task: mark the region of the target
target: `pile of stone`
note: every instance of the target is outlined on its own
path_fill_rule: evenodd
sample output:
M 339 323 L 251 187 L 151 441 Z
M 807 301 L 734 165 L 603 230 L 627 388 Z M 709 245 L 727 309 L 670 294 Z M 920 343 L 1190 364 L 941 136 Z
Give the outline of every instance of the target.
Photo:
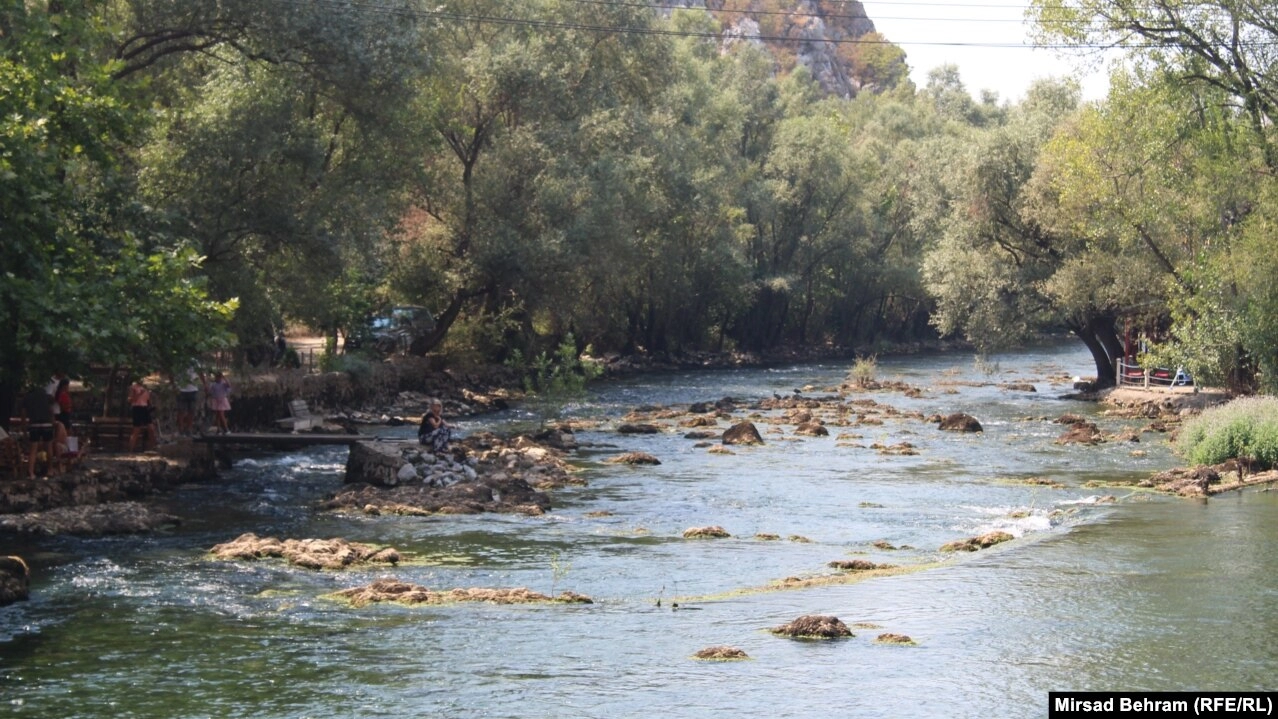
M 447 487 L 462 481 L 475 481 L 478 476 L 477 470 L 478 458 L 472 456 L 459 460 L 453 455 L 436 455 L 424 447 L 409 445 L 398 448 L 403 463 L 397 473 L 395 482 L 402 485 L 415 484 L 439 488 Z

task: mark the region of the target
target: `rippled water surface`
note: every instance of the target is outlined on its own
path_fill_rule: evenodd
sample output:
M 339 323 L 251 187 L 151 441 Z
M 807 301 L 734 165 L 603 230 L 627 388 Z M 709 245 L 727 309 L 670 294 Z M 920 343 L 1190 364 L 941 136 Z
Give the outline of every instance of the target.
M 1091 360 L 1072 344 L 998 358 L 996 374 L 979 373 L 968 356 L 940 355 L 881 360 L 878 375 L 924 388 L 919 399 L 885 391 L 867 396 L 905 411 L 973 413 L 986 428 L 980 435 L 952 435 L 912 418 L 834 431 L 825 439 L 766 433 L 766 446 L 713 456 L 676 432 L 628 437 L 604 430 L 579 432 L 587 486 L 557 491 L 548 516 L 356 517 L 315 512 L 312 503 L 341 486 L 345 449 L 243 459 L 217 483 L 188 486 L 165 500 L 185 521 L 174 533 L 132 538 L 25 540 L 2 551 L 23 553 L 36 570 L 31 601 L 0 609 L 0 715 L 43 717 L 706 717 L 1036 717 L 1047 715 L 1047 691 L 1067 689 L 1268 689 L 1278 666 L 1271 640 L 1278 632 L 1276 495 L 1259 491 L 1198 502 L 1157 497 L 1104 485 L 1176 464 L 1161 435 L 1144 434 L 1140 444 L 1057 447 L 1061 427 L 1048 421 L 1065 412 L 1096 415 L 1098 407 L 1057 399 Z M 568 411 L 582 418 L 619 416 L 634 406 L 821 392 L 847 374 L 846 364 L 648 376 L 602 386 Z M 318 573 L 274 563 L 213 562 L 206 550 L 245 531 L 288 537 L 339 537 L 394 546 L 416 560 L 393 570 Z M 593 596 L 596 604 L 576 606 L 345 607 L 322 595 L 391 575 L 434 588 L 524 586 L 547 593 L 568 589 Z M 797 590 L 754 591 L 782 578 L 827 575 L 827 562 L 851 557 L 925 568 L 909 574 Z M 873 625 L 838 643 L 797 642 L 774 637 L 765 630 L 810 612 Z M 1019 539 L 979 553 L 954 557 L 937 552 L 940 544 L 996 528 Z M 689 659 L 696 650 L 721 643 L 746 650 L 749 662 L 709 663 Z M 649 452 L 663 461 L 656 467 L 607 466 L 601 460 L 626 449 Z M 730 540 L 684 540 L 684 528 L 714 524 L 730 531 Z M 529 418 L 517 412 L 463 423 L 466 430 L 506 427 Z M 917 456 L 886 456 L 865 447 L 875 442 L 915 444 Z M 918 645 L 904 648 L 872 643 L 879 632 L 907 633 Z M 1110 433 L 1142 423 L 1096 416 Z M 1033 394 L 996 386 L 1022 380 L 1037 385 Z M 1054 480 L 1062 489 L 1024 484 L 1030 476 Z M 782 541 L 759 541 L 755 533 L 777 533 Z M 876 549 L 878 539 L 901 549 Z

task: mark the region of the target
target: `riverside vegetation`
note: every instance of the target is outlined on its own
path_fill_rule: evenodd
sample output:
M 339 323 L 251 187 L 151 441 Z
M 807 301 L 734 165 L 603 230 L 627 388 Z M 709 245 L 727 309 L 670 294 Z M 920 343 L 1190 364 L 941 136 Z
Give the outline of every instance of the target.
M 553 357 L 566 340 L 601 354 L 759 353 L 787 346 L 873 351 L 881 344 L 956 335 L 986 351 L 1015 344 L 1043 329 L 1068 329 L 1089 348 L 1100 385 L 1112 383 L 1124 325 L 1160 334 L 1147 361 L 1188 368 L 1197 380 L 1247 391 L 1273 387 L 1278 330 L 1271 232 L 1278 207 L 1274 58 L 1264 50 L 1275 26 L 1268 6 L 1210 4 L 1211 12 L 1181 14 L 1175 4 L 1031 2 L 1031 25 L 1042 43 L 1088 47 L 1112 42 L 1130 54 L 1103 101 L 1084 104 L 1070 79 L 1044 79 L 1019 100 L 969 92 L 955 66 L 936 68 L 921 88 L 908 79 L 908 53 L 878 33 L 858 2 L 837 13 L 812 0 L 749 0 L 731 3 L 578 4 L 539 0 L 409 0 L 392 13 L 356 3 L 291 4 L 289 13 L 249 0 L 189 4 L 134 0 L 98 3 L 10 0 L 0 4 L 0 209 L 8 222 L 0 249 L 0 302 L 11 314 L 0 344 L 0 404 L 11 405 L 20 386 L 59 369 L 80 377 L 93 364 L 178 373 L 197 355 L 228 346 L 256 359 L 279 328 L 297 322 L 336 338 L 390 303 L 426 306 L 437 320 L 408 350 L 452 363 L 522 361 Z M 1218 29 L 1230 26 L 1258 42 L 1232 43 Z

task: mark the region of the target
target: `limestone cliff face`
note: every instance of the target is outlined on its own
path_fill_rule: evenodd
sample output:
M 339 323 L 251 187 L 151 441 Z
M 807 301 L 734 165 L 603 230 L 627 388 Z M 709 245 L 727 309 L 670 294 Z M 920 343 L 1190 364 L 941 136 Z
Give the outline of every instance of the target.
M 884 73 L 882 53 L 874 53 L 883 45 L 848 42 L 870 36 L 873 41 L 880 39 L 862 4 L 856 1 L 798 0 L 661 0 L 660 4 L 667 12 L 674 8 L 705 8 L 719 21 L 724 30 L 724 42 L 731 42 L 736 37 L 765 45 L 777 60 L 779 70 L 787 72 L 800 65 L 805 66 L 826 92 L 843 97 L 853 97 L 864 89 L 871 89 L 882 83 Z M 899 63 L 900 67 L 887 71 L 890 76 L 905 76 L 904 55 L 898 52 L 888 60 L 888 64 Z

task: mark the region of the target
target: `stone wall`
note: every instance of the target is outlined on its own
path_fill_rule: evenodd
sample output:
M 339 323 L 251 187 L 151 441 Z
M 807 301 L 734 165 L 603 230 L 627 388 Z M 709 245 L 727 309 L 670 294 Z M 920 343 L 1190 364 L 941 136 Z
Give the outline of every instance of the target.
M 346 483 L 364 483 L 382 487 L 391 487 L 399 484 L 399 472 L 407 463 L 401 452 L 406 442 L 383 442 L 360 442 L 352 445 L 348 457 L 346 476 Z

